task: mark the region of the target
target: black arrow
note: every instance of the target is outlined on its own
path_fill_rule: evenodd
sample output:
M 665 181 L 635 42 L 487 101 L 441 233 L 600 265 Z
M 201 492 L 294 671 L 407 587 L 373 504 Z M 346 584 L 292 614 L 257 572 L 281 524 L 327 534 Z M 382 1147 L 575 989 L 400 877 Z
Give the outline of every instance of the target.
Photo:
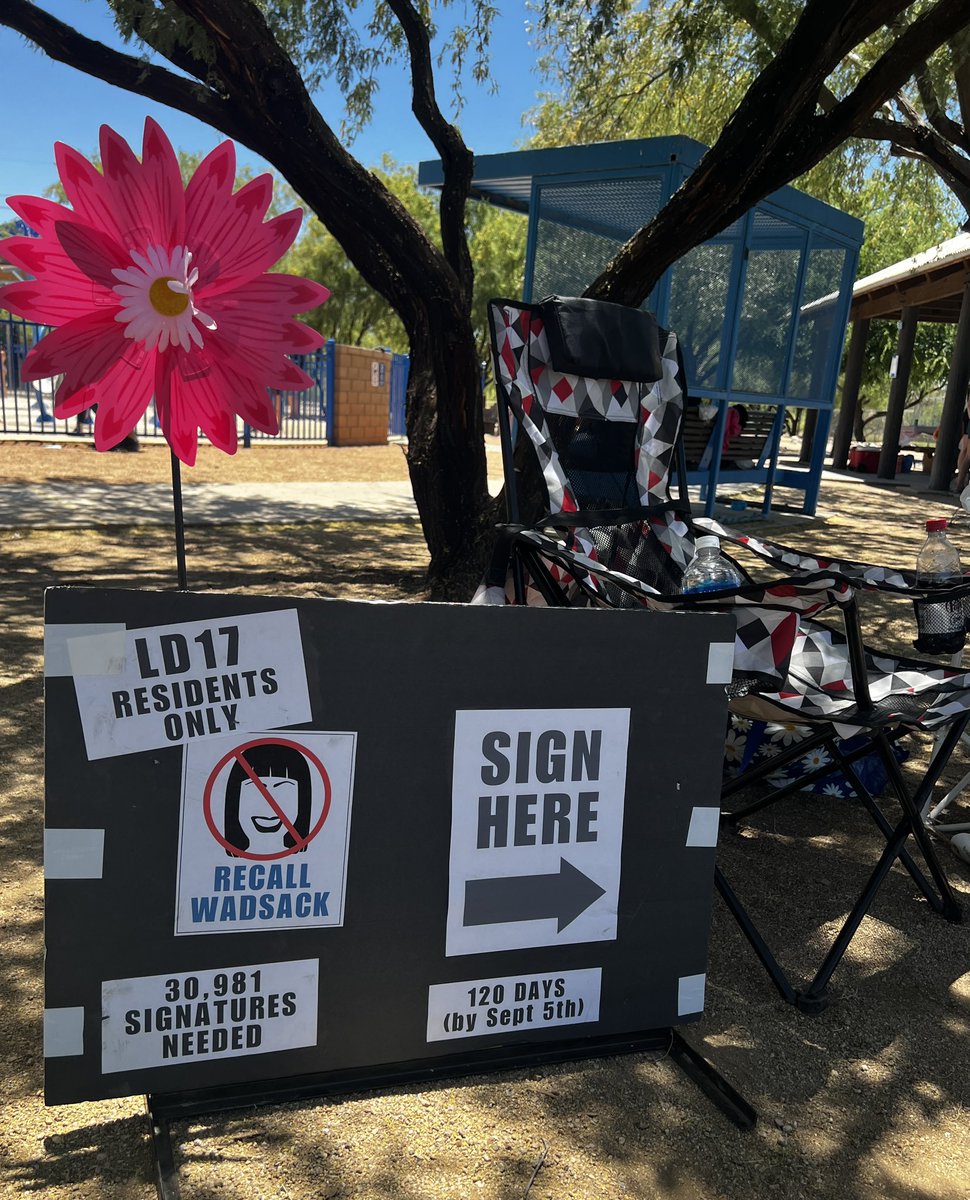
M 465 886 L 464 927 L 556 918 L 559 933 L 604 894 L 605 890 L 561 857 L 559 872 L 552 874 L 467 880 Z

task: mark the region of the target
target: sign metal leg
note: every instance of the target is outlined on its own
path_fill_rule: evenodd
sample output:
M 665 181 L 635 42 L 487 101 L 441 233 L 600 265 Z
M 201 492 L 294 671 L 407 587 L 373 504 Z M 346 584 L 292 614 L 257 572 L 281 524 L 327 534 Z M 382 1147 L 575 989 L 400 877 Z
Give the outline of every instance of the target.
M 168 1119 L 154 1109 L 152 1096 L 146 1096 L 145 1101 L 151 1139 L 156 1188 L 159 1200 L 181 1200 L 177 1169 L 174 1160 Z

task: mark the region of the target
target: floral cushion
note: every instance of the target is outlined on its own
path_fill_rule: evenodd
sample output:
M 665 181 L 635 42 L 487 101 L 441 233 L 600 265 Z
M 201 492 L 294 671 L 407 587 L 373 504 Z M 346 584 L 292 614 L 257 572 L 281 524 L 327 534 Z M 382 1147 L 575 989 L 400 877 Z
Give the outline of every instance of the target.
M 730 714 L 725 744 L 724 767 L 725 778 L 736 778 L 751 766 L 777 756 L 817 732 L 815 727 L 790 723 L 755 721 Z M 766 778 L 773 787 L 783 787 L 831 761 L 831 755 L 823 745 L 810 750 L 804 757 L 789 762 Z M 856 761 L 852 766 L 865 786 L 874 797 L 885 793 L 889 787 L 888 775 L 877 755 L 873 753 Z M 841 770 L 836 769 L 831 773 L 804 785 L 800 790 L 816 794 L 850 797 L 855 795 L 854 789 Z M 849 753 L 863 744 L 867 735 L 861 734 L 845 739 L 837 739 L 838 748 Z M 897 760 L 903 762 L 909 755 L 909 749 L 897 742 L 893 746 Z

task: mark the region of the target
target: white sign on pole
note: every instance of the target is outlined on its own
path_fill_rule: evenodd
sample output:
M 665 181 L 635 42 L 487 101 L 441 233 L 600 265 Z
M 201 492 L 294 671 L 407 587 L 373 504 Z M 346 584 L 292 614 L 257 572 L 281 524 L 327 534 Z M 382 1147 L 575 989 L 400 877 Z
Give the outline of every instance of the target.
M 456 715 L 446 952 L 447 956 L 539 946 L 613 940 L 616 936 L 630 709 L 530 709 L 518 710 L 459 711 Z

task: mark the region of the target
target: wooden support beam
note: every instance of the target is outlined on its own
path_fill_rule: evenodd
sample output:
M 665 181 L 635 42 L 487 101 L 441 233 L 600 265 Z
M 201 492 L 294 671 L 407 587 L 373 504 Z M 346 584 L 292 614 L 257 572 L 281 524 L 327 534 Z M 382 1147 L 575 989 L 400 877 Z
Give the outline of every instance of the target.
M 865 317 L 887 319 L 897 314 L 905 307 L 916 307 L 959 296 L 970 279 L 970 267 L 961 260 L 919 279 L 911 278 L 904 281 L 898 281 L 854 298 L 851 308 L 851 319 L 856 320 Z
M 851 339 L 847 359 L 838 420 L 832 447 L 832 466 L 838 468 L 846 468 L 848 454 L 853 435 L 854 421 L 858 400 L 870 323 L 867 317 L 853 322 Z
M 930 488 L 936 490 L 948 490 L 956 463 L 959 442 L 963 429 L 964 406 L 970 381 L 970 283 L 964 289 L 948 378 L 937 444 L 930 480 Z
M 882 445 L 877 472 L 878 478 L 895 479 L 899 440 L 912 363 L 914 342 L 918 323 L 916 309 L 907 305 L 902 311 L 895 358 L 896 372 L 891 384 Z

